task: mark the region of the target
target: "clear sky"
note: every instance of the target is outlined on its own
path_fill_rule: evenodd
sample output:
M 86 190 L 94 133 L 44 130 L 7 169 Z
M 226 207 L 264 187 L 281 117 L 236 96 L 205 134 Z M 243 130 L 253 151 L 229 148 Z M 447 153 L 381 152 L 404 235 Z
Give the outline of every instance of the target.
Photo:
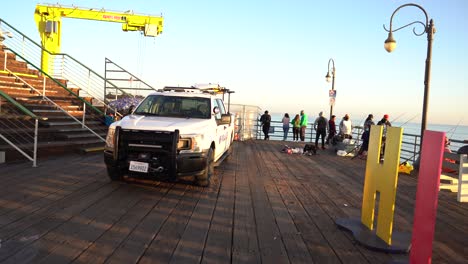
M 383 28 L 383 23 L 388 26 L 392 12 L 399 6 L 409 2 L 398 0 L 368 0 L 304 1 L 250 0 L 222 1 L 218 0 L 152 1 L 145 0 L 115 1 L 80 0 L 76 1 L 59 1 L 60 4 L 120 11 L 132 10 L 136 13 L 164 15 L 164 33 L 156 38 L 146 38 L 137 32 L 122 32 L 120 24 L 72 19 L 63 19 L 62 52 L 70 54 L 100 73 L 104 73 L 104 58 L 107 57 L 157 88 L 169 85 L 189 86 L 198 83 L 218 83 L 236 92 L 232 97 L 232 103 L 255 105 L 271 112 L 296 114 L 303 108 L 311 117 L 322 111 L 329 116 L 328 94 L 331 84 L 325 81 L 329 57 L 334 59 L 337 73 L 335 84 L 337 95 L 334 113 L 339 117 L 348 113 L 357 120 L 372 112 L 377 118 L 386 113 L 391 117 L 402 116 L 398 122 L 420 122 L 423 100 L 425 62 L 427 51 L 427 36 L 414 36 L 411 26 L 393 34 L 398 46 L 393 53 L 388 53 L 382 48 L 388 33 Z M 419 0 L 412 2 L 423 6 L 434 22 L 437 30 L 433 44 L 432 69 L 428 119 L 428 123 L 458 124 L 468 125 L 468 48 L 468 0 Z M 28 0 L 2 1 L 0 17 L 40 43 L 33 17 L 36 2 Z M 394 29 L 416 20 L 425 21 L 424 13 L 413 7 L 405 7 L 394 16 Z M 416 31 L 421 33 L 422 27 L 416 25 Z

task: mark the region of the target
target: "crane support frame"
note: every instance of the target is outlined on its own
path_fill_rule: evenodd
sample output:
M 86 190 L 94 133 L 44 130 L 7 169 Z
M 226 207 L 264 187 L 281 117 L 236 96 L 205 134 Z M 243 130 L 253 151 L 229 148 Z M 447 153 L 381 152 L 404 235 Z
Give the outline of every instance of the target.
M 156 16 L 139 14 L 135 14 L 131 11 L 124 12 L 110 11 L 103 9 L 81 8 L 73 6 L 69 7 L 58 5 L 38 4 L 35 9 L 34 18 L 40 34 L 42 47 L 44 48 L 41 59 L 41 68 L 45 73 L 52 74 L 51 69 L 49 69 L 49 62 L 51 53 L 60 53 L 61 48 L 62 18 L 70 18 L 101 21 L 107 22 L 122 23 L 122 31 L 139 31 L 143 32 L 145 36 L 150 36 L 155 37 L 163 32 L 163 16 Z

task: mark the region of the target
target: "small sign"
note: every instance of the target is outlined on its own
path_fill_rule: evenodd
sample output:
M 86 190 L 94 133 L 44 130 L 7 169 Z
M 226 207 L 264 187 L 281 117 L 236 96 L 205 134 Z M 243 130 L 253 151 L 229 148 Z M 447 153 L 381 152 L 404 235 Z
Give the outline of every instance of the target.
M 336 90 L 329 90 L 329 97 L 332 98 L 336 98 Z
M 334 97 L 330 97 L 329 100 L 329 102 L 330 106 L 334 106 L 335 104 L 335 98 Z

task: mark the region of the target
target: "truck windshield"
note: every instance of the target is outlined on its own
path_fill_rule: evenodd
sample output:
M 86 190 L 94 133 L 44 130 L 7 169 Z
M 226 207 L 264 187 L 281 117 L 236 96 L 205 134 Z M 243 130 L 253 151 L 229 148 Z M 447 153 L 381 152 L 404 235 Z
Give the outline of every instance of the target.
M 192 97 L 179 97 L 173 96 L 151 95 L 146 97 L 133 113 L 137 115 L 147 115 L 167 117 L 196 118 L 209 119 L 211 116 L 210 98 Z

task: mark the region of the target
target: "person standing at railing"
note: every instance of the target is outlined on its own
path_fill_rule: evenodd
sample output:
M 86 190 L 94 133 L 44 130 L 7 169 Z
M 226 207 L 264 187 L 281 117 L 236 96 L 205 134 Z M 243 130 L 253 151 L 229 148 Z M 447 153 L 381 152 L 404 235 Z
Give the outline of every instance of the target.
M 283 141 L 286 141 L 290 125 L 290 118 L 288 113 L 285 113 L 283 119 L 282 117 L 283 129 L 284 134 L 283 137 Z
M 383 133 L 381 147 L 381 155 L 380 157 L 382 160 L 385 152 L 385 148 L 386 136 L 387 128 L 392 126 L 390 121 L 387 119 L 389 119 L 389 115 L 387 114 L 385 114 L 381 120 L 376 124 L 378 125 L 382 125 L 383 127 Z
M 263 115 L 261 116 L 260 121 L 261 122 L 264 135 L 264 140 L 269 140 L 269 131 L 271 123 L 271 116 L 270 116 L 268 111 L 265 111 Z
M 297 141 L 299 140 L 300 128 L 300 123 L 301 119 L 299 114 L 296 114 L 295 118 L 291 121 L 291 123 L 293 127 L 293 141 Z
M 352 124 L 350 118 L 348 114 L 345 114 L 339 125 L 339 132 L 340 136 L 344 139 L 351 139 L 352 137 L 351 132 L 352 134 Z
M 364 124 L 364 131 L 361 138 L 362 140 L 361 148 L 359 150 L 357 155 L 363 157 L 365 157 L 368 150 L 370 135 L 370 130 L 372 125 L 376 125 L 375 124 L 373 121 L 373 114 L 369 114 Z
M 304 110 L 301 110 L 300 115 L 301 113 L 300 130 L 300 135 L 301 141 L 305 141 L 305 133 L 308 121 L 307 115 L 304 112 Z
M 323 112 L 321 111 L 315 121 L 313 126 L 316 131 L 316 135 L 315 146 L 317 150 L 318 148 L 318 143 L 320 136 L 321 138 L 322 149 L 325 150 L 325 141 L 327 126 L 328 121 L 327 120 L 324 116 L 323 118 Z
M 334 115 L 332 115 L 330 120 L 328 122 L 328 136 L 326 140 L 326 144 L 330 144 L 328 143 L 333 142 L 333 138 L 335 137 L 336 133 L 336 126 L 335 122 L 336 116 Z

